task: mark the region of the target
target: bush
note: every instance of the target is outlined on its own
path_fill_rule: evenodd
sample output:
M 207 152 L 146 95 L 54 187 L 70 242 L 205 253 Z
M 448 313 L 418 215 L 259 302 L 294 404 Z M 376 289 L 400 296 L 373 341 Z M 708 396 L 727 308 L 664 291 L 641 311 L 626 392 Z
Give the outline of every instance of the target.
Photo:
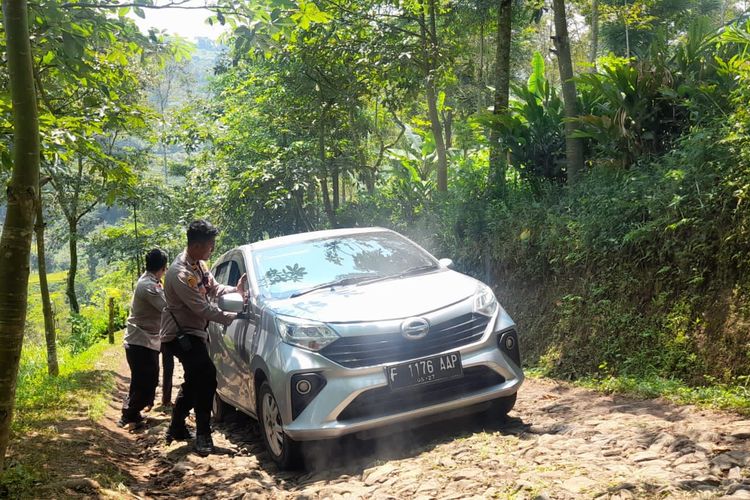
M 71 335 L 65 339 L 64 345 L 68 346 L 73 354 L 77 354 L 84 351 L 102 338 L 94 328 L 91 320 L 82 314 L 71 313 L 70 319 L 71 329 Z

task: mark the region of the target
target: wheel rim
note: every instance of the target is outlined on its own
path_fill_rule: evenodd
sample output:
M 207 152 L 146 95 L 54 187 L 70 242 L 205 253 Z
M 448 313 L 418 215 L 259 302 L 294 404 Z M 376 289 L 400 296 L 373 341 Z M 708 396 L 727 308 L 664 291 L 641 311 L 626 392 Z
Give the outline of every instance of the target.
M 263 419 L 265 435 L 270 448 L 275 455 L 280 456 L 283 451 L 283 432 L 279 410 L 275 400 L 271 394 L 268 393 L 263 396 Z

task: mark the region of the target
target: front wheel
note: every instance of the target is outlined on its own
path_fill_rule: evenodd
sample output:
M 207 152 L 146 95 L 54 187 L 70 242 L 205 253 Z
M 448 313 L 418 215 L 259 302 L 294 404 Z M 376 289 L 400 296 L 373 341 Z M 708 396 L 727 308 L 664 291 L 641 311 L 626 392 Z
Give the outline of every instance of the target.
M 291 439 L 284 433 L 280 411 L 279 407 L 267 381 L 261 384 L 258 394 L 258 417 L 262 435 L 267 450 L 280 469 L 290 469 L 298 465 L 300 460 L 300 452 L 299 443 Z
M 227 403 L 223 401 L 217 392 L 215 391 L 213 401 L 212 408 L 213 422 L 218 423 L 223 422 L 226 418 L 226 417 L 235 409 Z

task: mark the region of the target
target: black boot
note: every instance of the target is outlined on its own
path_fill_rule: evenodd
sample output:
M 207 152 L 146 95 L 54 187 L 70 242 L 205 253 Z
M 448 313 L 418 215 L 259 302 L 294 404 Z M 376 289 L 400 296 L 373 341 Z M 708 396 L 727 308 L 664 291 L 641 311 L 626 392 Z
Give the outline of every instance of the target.
M 215 450 L 211 434 L 198 434 L 194 446 L 195 450 L 199 455 L 204 456 L 214 453 Z
M 166 433 L 166 440 L 167 444 L 171 444 L 172 441 L 177 440 L 188 440 L 193 439 L 194 436 L 186 426 L 184 422 L 179 423 L 175 424 L 173 421 L 170 425 Z

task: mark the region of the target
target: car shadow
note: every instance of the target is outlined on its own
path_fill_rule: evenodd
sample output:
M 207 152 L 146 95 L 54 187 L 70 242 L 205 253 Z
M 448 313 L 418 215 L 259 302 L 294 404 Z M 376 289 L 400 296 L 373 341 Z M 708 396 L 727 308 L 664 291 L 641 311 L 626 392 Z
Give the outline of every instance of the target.
M 361 474 L 364 470 L 387 461 L 415 457 L 442 444 L 483 432 L 517 436 L 522 440 L 531 433 L 542 433 L 520 418 L 510 416 L 502 418 L 493 417 L 487 412 L 460 414 L 421 425 L 393 425 L 378 429 L 376 436 L 363 436 L 352 435 L 320 441 L 302 443 L 303 468 L 291 471 L 280 471 L 265 449 L 257 421 L 237 411 L 228 415 L 224 422 L 215 426 L 237 450 L 239 454 L 255 455 L 261 468 L 279 480 L 298 483 L 335 479 L 345 475 L 350 476 Z

